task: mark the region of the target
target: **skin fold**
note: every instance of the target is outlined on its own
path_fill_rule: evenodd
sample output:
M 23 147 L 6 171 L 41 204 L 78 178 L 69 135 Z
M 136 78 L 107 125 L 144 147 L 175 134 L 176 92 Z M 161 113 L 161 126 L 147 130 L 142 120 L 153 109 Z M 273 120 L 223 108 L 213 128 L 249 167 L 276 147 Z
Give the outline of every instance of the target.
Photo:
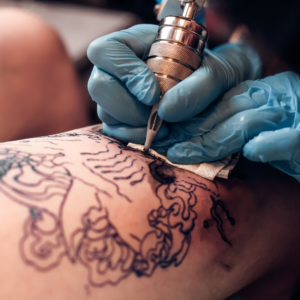
M 222 300 L 237 292 L 246 299 L 288 299 L 298 275 L 300 266 L 299 251 L 299 183 L 267 165 L 241 160 L 231 178 L 227 180 L 217 179 L 213 182 L 191 173 L 170 166 L 144 153 L 138 152 L 115 140 L 104 136 L 100 125 L 49 136 L 0 144 L 0 236 L 2 243 L 0 255 L 3 259 L 1 264 L 0 279 L 3 283 L 0 289 L 1 299 L 165 299 L 181 299 Z

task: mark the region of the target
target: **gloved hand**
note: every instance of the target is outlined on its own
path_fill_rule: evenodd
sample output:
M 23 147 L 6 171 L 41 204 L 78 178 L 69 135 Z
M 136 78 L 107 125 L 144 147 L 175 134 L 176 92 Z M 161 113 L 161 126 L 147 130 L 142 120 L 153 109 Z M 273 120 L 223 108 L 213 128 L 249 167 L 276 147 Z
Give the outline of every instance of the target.
M 124 142 L 144 143 L 146 135 L 146 127 L 151 108 L 159 99 L 160 88 L 156 77 L 143 61 L 147 56 L 151 46 L 155 39 L 158 27 L 154 25 L 139 25 L 131 28 L 102 37 L 92 42 L 88 50 L 88 57 L 95 66 L 88 85 L 89 91 L 93 100 L 98 103 L 98 114 L 103 123 L 104 133 Z M 201 112 L 223 93 L 244 80 L 259 78 L 261 70 L 261 62 L 255 51 L 249 46 L 245 44 L 227 44 L 217 48 L 213 51 L 205 50 L 202 66 L 189 77 L 167 92 L 161 100 L 158 109 L 158 115 L 164 120 L 170 122 L 178 122 L 190 119 Z M 163 124 L 155 140 L 160 140 L 168 135 L 168 128 Z
M 129 29 L 107 35 L 92 42 L 88 49 L 88 57 L 95 66 L 92 73 L 88 84 L 88 88 L 92 98 L 98 105 L 98 116 L 102 120 L 105 134 L 116 138 L 124 142 L 133 141 L 130 129 L 134 128 L 134 142 L 141 143 L 145 140 L 146 132 L 146 127 L 151 108 L 158 100 L 160 95 L 160 87 L 154 74 L 143 61 L 147 57 L 151 46 L 155 39 L 158 27 L 155 25 L 139 25 Z M 163 124 L 157 135 L 156 139 L 160 139 L 168 135 L 168 128 Z
M 198 117 L 186 122 L 173 125 L 170 136 L 180 136 L 184 139 L 192 138 L 190 140 L 179 143 L 168 149 L 167 154 L 169 160 L 175 163 L 184 164 L 190 164 L 217 160 L 242 150 L 245 157 L 252 161 L 265 162 L 270 162 L 271 165 L 288 174 L 300 181 L 300 80 L 300 76 L 292 72 L 285 72 L 265 79 L 245 82 L 232 89 Z

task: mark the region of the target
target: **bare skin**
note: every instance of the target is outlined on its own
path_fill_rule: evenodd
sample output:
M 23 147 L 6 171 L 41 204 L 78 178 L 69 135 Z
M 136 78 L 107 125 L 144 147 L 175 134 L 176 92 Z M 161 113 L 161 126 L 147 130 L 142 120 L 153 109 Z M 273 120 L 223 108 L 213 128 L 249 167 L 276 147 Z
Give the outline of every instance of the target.
M 298 198 L 300 188 L 298 182 L 265 165 L 241 163 L 233 177 L 228 180 L 218 179 L 212 182 L 188 172 L 171 167 L 145 154 L 131 150 L 121 143 L 102 135 L 99 125 L 58 135 L 0 144 L 0 218 L 1 258 L 0 280 L 4 283 L 0 289 L 0 299 L 114 299 L 183 299 L 222 300 L 239 291 L 243 291 L 244 299 L 287 299 L 300 271 L 299 246 L 300 228 L 299 220 L 300 204 Z
M 52 134 L 88 125 L 88 107 L 74 68 L 59 37 L 56 32 L 37 17 L 24 11 L 12 8 L 1 8 L 0 13 L 0 108 L 0 142 L 48 134 Z

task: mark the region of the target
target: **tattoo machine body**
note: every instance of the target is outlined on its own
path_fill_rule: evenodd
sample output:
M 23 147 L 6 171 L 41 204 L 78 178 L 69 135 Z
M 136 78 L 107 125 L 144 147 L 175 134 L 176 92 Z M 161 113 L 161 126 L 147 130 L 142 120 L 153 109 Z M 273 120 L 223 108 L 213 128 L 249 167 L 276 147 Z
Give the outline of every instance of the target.
M 146 60 L 147 65 L 155 74 L 159 82 L 161 89 L 161 97 L 170 89 L 192 74 L 197 69 L 200 67 L 202 60 L 202 55 L 205 48 L 205 44 L 208 38 L 208 33 L 205 27 L 194 20 L 197 13 L 203 7 L 205 0 L 181 0 L 181 6 L 183 9 L 183 16 L 177 15 L 164 17 L 160 22 L 157 37 L 150 50 L 149 55 Z M 148 122 L 146 140 L 144 150 L 149 151 L 152 142 L 162 124 L 162 120 L 159 117 L 157 111 L 159 102 L 153 106 Z

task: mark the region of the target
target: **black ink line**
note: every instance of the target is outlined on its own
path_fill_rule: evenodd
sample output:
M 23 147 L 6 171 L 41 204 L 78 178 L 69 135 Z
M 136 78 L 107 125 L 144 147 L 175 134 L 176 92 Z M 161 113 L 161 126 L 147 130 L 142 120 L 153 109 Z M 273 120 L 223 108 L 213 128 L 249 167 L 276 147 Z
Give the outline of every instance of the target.
M 105 161 L 113 159 L 122 154 L 123 152 L 124 151 L 120 150 L 120 153 L 117 154 L 112 157 L 107 158 L 103 159 L 87 159 L 87 161 Z
M 205 189 L 211 192 L 217 197 L 221 196 L 220 195 L 217 184 L 215 184 L 217 183 L 213 181 L 212 183 L 215 185 L 216 189 L 217 192 L 215 192 L 208 188 L 204 183 L 198 182 L 195 178 L 189 177 L 187 178 L 193 181 L 197 184 L 197 186 L 201 187 L 205 187 Z
M 141 242 L 141 239 L 134 235 L 135 234 L 130 233 L 130 235 L 131 237 L 139 242 Z
M 143 177 L 139 180 L 133 181 L 130 183 L 133 187 L 136 183 L 137 184 L 143 181 L 146 174 L 145 172 L 142 176 Z
M 143 171 L 142 170 L 145 168 L 141 167 L 141 169 L 137 171 L 133 172 L 133 173 L 126 177 L 114 177 L 114 180 L 126 180 L 131 179 L 134 175 L 139 173 Z
M 211 199 L 213 203 L 213 205 L 210 211 L 211 215 L 213 219 L 217 224 L 217 229 L 221 236 L 223 240 L 231 246 L 233 245 L 227 240 L 223 227 L 223 222 L 222 217 L 218 214 L 217 209 L 218 206 L 220 206 L 223 212 L 224 211 L 226 215 L 226 217 L 230 222 L 230 223 L 233 227 L 235 224 L 235 220 L 230 216 L 229 212 L 225 207 L 224 203 L 220 200 L 216 201 L 214 197 L 212 196 L 210 196 Z
M 107 174 L 116 173 L 120 173 L 127 169 L 129 169 L 133 166 L 134 162 L 138 159 L 134 159 L 134 161 L 133 159 L 130 165 L 123 168 L 119 170 L 115 171 L 107 170 L 109 171 L 101 171 L 102 174 Z M 103 167 L 105 167 L 104 165 Z
M 85 180 L 82 179 L 77 177 L 74 177 L 72 178 L 76 179 L 81 182 L 88 186 L 95 188 L 96 191 L 106 195 L 107 197 L 112 198 L 112 196 L 105 190 L 100 189 L 99 187 L 95 185 L 85 181 Z M 95 195 L 96 198 L 99 198 L 97 197 L 99 196 Z
M 116 162 L 112 165 L 98 165 L 93 168 L 112 168 L 121 163 L 123 163 L 127 161 L 127 159 L 131 157 L 130 155 L 128 156 L 122 161 L 118 161 Z
M 102 174 L 97 173 L 92 169 L 89 167 L 84 163 L 82 163 L 83 165 L 84 166 L 91 172 L 97 176 L 110 183 L 115 186 L 117 192 L 120 196 L 125 198 L 128 202 L 132 202 L 128 196 L 121 193 L 120 190 L 119 186 L 117 184 L 101 175 Z
M 87 152 L 79 153 L 82 155 L 96 155 L 94 156 L 101 154 L 110 152 L 109 151 L 109 149 L 107 145 L 106 146 L 106 150 L 104 151 L 100 151 L 96 153 L 91 153 Z

